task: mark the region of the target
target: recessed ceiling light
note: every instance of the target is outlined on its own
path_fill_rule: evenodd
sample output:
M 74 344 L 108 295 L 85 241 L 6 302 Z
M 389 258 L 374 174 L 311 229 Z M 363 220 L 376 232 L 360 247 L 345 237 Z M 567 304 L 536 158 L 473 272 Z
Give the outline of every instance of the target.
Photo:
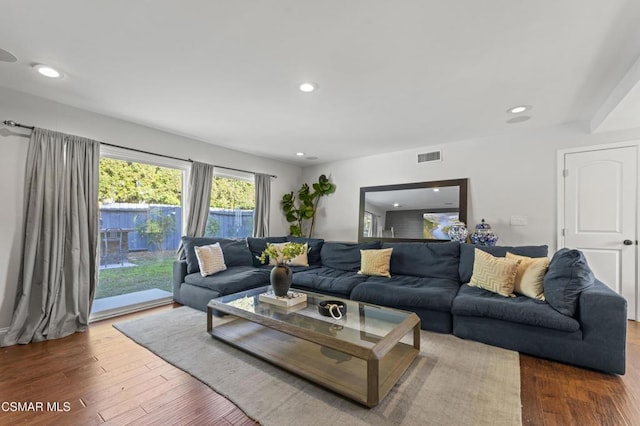
M 516 106 L 511 108 L 507 110 L 508 113 L 517 114 L 531 109 L 531 107 L 526 105 L 519 105 L 521 106 Z
M 398 203 L 394 203 L 393 205 L 394 207 L 398 207 L 401 205 Z
M 313 82 L 304 82 L 299 85 L 299 90 L 303 91 L 301 92 L 309 93 L 314 91 L 318 89 L 318 84 Z
M 439 192 L 440 189 L 438 188 L 433 188 L 434 193 L 435 192 Z
M 43 64 L 36 64 L 33 66 L 40 74 L 49 78 L 60 78 L 62 75 L 62 73 L 55 69 L 50 66 Z
M 299 156 L 303 156 L 306 155 L 302 152 L 297 152 L 296 155 Z

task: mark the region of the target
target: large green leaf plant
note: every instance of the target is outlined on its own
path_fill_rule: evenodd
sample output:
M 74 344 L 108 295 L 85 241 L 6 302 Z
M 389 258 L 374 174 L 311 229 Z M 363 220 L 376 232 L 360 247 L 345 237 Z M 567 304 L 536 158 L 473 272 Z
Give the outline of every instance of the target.
M 281 201 L 281 205 L 287 220 L 290 224 L 289 235 L 303 237 L 303 226 L 305 221 L 311 221 L 308 230 L 307 237 L 311 237 L 314 227 L 318 203 L 321 197 L 334 193 L 336 189 L 336 185 L 330 182 L 328 178 L 324 174 L 319 177 L 318 182 L 313 183 L 311 187 L 306 183 L 301 186 L 297 193 L 297 198 L 293 191 L 289 193 L 284 194 Z

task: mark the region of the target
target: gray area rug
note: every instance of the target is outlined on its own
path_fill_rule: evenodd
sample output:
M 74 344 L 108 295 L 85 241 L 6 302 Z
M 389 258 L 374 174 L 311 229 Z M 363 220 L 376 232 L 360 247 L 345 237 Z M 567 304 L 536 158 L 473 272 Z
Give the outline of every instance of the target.
M 192 375 L 232 401 L 250 416 L 265 425 L 521 425 L 520 374 L 518 353 L 447 335 L 422 331 L 421 352 L 413 364 L 381 403 L 373 409 L 368 409 L 213 338 L 206 331 L 206 313 L 186 307 L 182 307 L 115 324 L 115 328 L 168 362 Z

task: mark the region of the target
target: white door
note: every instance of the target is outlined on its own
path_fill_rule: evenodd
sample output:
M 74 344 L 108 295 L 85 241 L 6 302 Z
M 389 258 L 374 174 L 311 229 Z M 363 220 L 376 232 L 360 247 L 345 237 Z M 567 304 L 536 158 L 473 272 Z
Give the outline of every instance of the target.
M 636 229 L 637 217 L 637 147 L 633 146 L 564 154 L 564 247 L 582 250 L 591 268 L 598 279 L 626 298 L 628 305 L 628 318 L 637 320 L 637 280 L 636 263 L 638 246 Z

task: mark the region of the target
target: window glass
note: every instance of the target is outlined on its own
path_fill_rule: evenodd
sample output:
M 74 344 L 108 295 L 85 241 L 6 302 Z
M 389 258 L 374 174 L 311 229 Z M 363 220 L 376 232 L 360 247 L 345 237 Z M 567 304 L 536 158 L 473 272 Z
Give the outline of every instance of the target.
M 212 184 L 210 209 L 205 232 L 205 236 L 229 238 L 239 238 L 250 237 L 253 232 L 253 218 L 255 203 L 254 182 L 226 176 L 214 176 Z

